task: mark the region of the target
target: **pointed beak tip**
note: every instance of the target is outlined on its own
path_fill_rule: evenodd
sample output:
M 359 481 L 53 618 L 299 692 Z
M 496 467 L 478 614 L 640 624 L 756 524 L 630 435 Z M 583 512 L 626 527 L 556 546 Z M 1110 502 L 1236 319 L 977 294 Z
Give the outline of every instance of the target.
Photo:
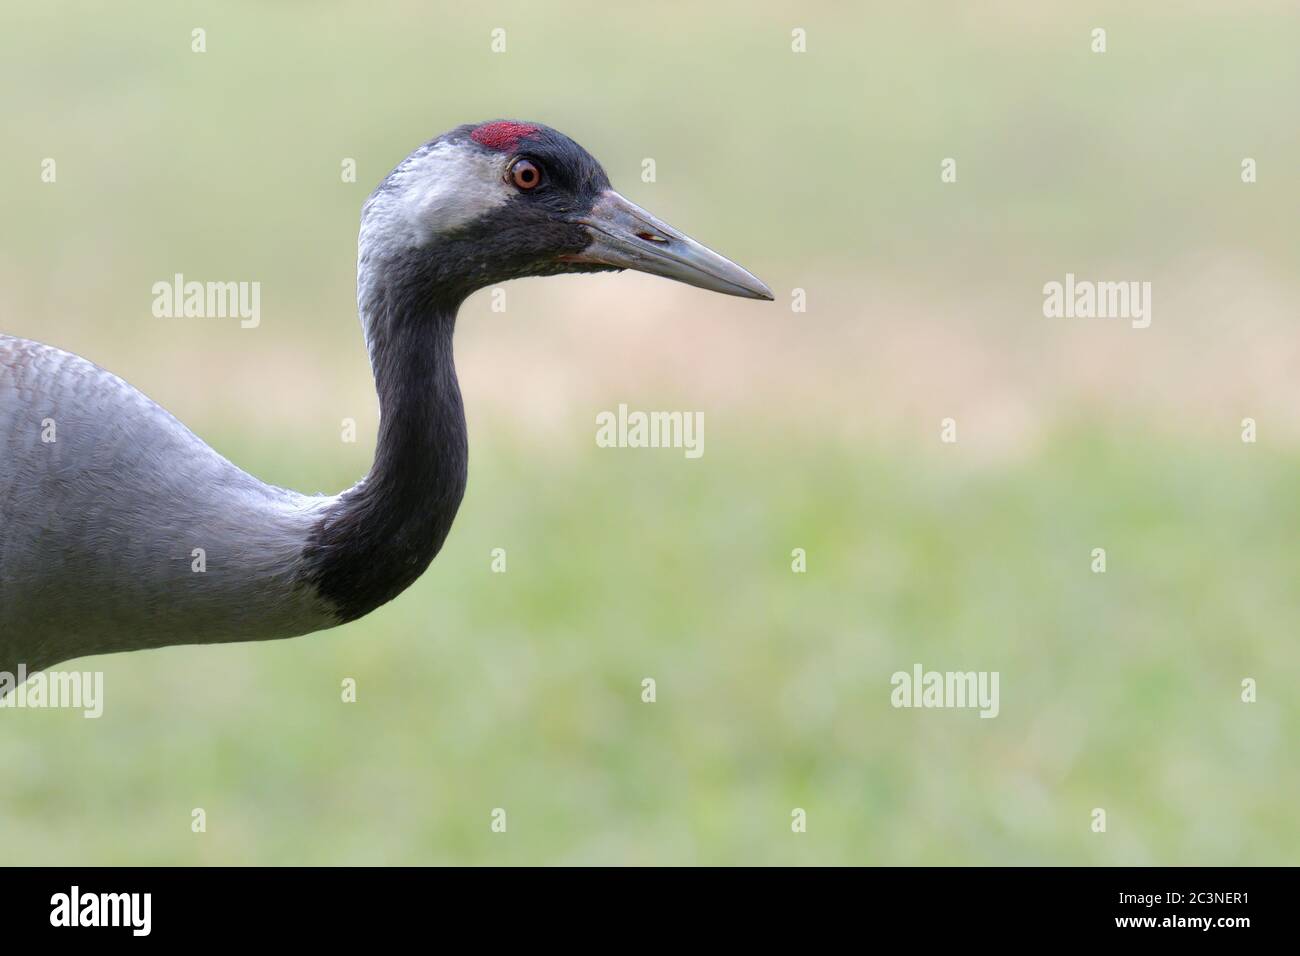
M 769 286 L 751 273 L 746 272 L 744 281 L 735 283 L 740 291 L 724 290 L 740 297 L 762 301 L 775 301 L 775 297 Z
M 589 211 L 578 220 L 592 235 L 592 244 L 584 254 L 585 261 L 656 275 L 707 290 L 749 299 L 775 301 L 774 294 L 765 283 L 735 263 L 676 230 L 611 189 L 606 191 Z

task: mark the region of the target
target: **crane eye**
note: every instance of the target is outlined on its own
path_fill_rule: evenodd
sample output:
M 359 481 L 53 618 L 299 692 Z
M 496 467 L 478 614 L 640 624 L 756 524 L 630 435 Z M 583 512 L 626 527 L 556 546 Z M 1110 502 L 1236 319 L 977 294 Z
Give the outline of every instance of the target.
M 540 184 L 541 178 L 541 170 L 537 165 L 526 159 L 519 159 L 511 166 L 509 176 L 514 185 L 523 191 L 532 190 Z

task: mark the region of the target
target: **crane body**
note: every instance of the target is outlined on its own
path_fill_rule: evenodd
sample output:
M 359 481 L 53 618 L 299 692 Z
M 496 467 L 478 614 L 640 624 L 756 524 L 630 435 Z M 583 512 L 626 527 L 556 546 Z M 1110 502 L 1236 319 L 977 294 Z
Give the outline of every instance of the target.
M 310 496 L 266 484 L 228 461 L 152 400 L 108 371 L 58 348 L 0 334 L 0 672 L 36 671 L 77 656 L 171 646 L 296 637 L 354 620 L 397 596 L 424 572 L 447 538 L 466 486 L 469 443 L 452 347 L 457 311 L 464 298 L 478 288 L 517 277 L 635 269 L 737 296 L 772 299 L 769 289 L 749 273 L 614 193 L 600 164 L 570 138 L 538 123 L 493 121 L 457 128 L 420 146 L 388 175 L 363 206 L 358 255 L 358 307 L 380 404 L 380 426 L 373 467 L 359 483 L 335 496 Z

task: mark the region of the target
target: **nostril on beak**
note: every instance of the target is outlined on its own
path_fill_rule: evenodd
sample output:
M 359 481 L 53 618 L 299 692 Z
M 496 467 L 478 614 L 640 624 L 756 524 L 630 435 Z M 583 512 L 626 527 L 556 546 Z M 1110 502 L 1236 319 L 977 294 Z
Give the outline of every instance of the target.
M 637 238 L 647 242 L 651 242 L 663 244 L 669 243 L 667 239 L 654 233 L 646 231 L 636 233 Z

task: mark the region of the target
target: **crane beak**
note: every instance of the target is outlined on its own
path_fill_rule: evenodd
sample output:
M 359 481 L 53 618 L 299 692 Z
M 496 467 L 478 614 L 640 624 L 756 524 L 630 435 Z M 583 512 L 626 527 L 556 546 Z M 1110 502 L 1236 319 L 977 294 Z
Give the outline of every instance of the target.
M 630 269 L 664 277 L 704 289 L 747 298 L 773 300 L 773 294 L 766 284 L 740 266 L 671 227 L 613 190 L 604 190 L 588 213 L 574 218 L 590 232 L 593 241 L 583 252 L 563 257 L 568 261 Z

